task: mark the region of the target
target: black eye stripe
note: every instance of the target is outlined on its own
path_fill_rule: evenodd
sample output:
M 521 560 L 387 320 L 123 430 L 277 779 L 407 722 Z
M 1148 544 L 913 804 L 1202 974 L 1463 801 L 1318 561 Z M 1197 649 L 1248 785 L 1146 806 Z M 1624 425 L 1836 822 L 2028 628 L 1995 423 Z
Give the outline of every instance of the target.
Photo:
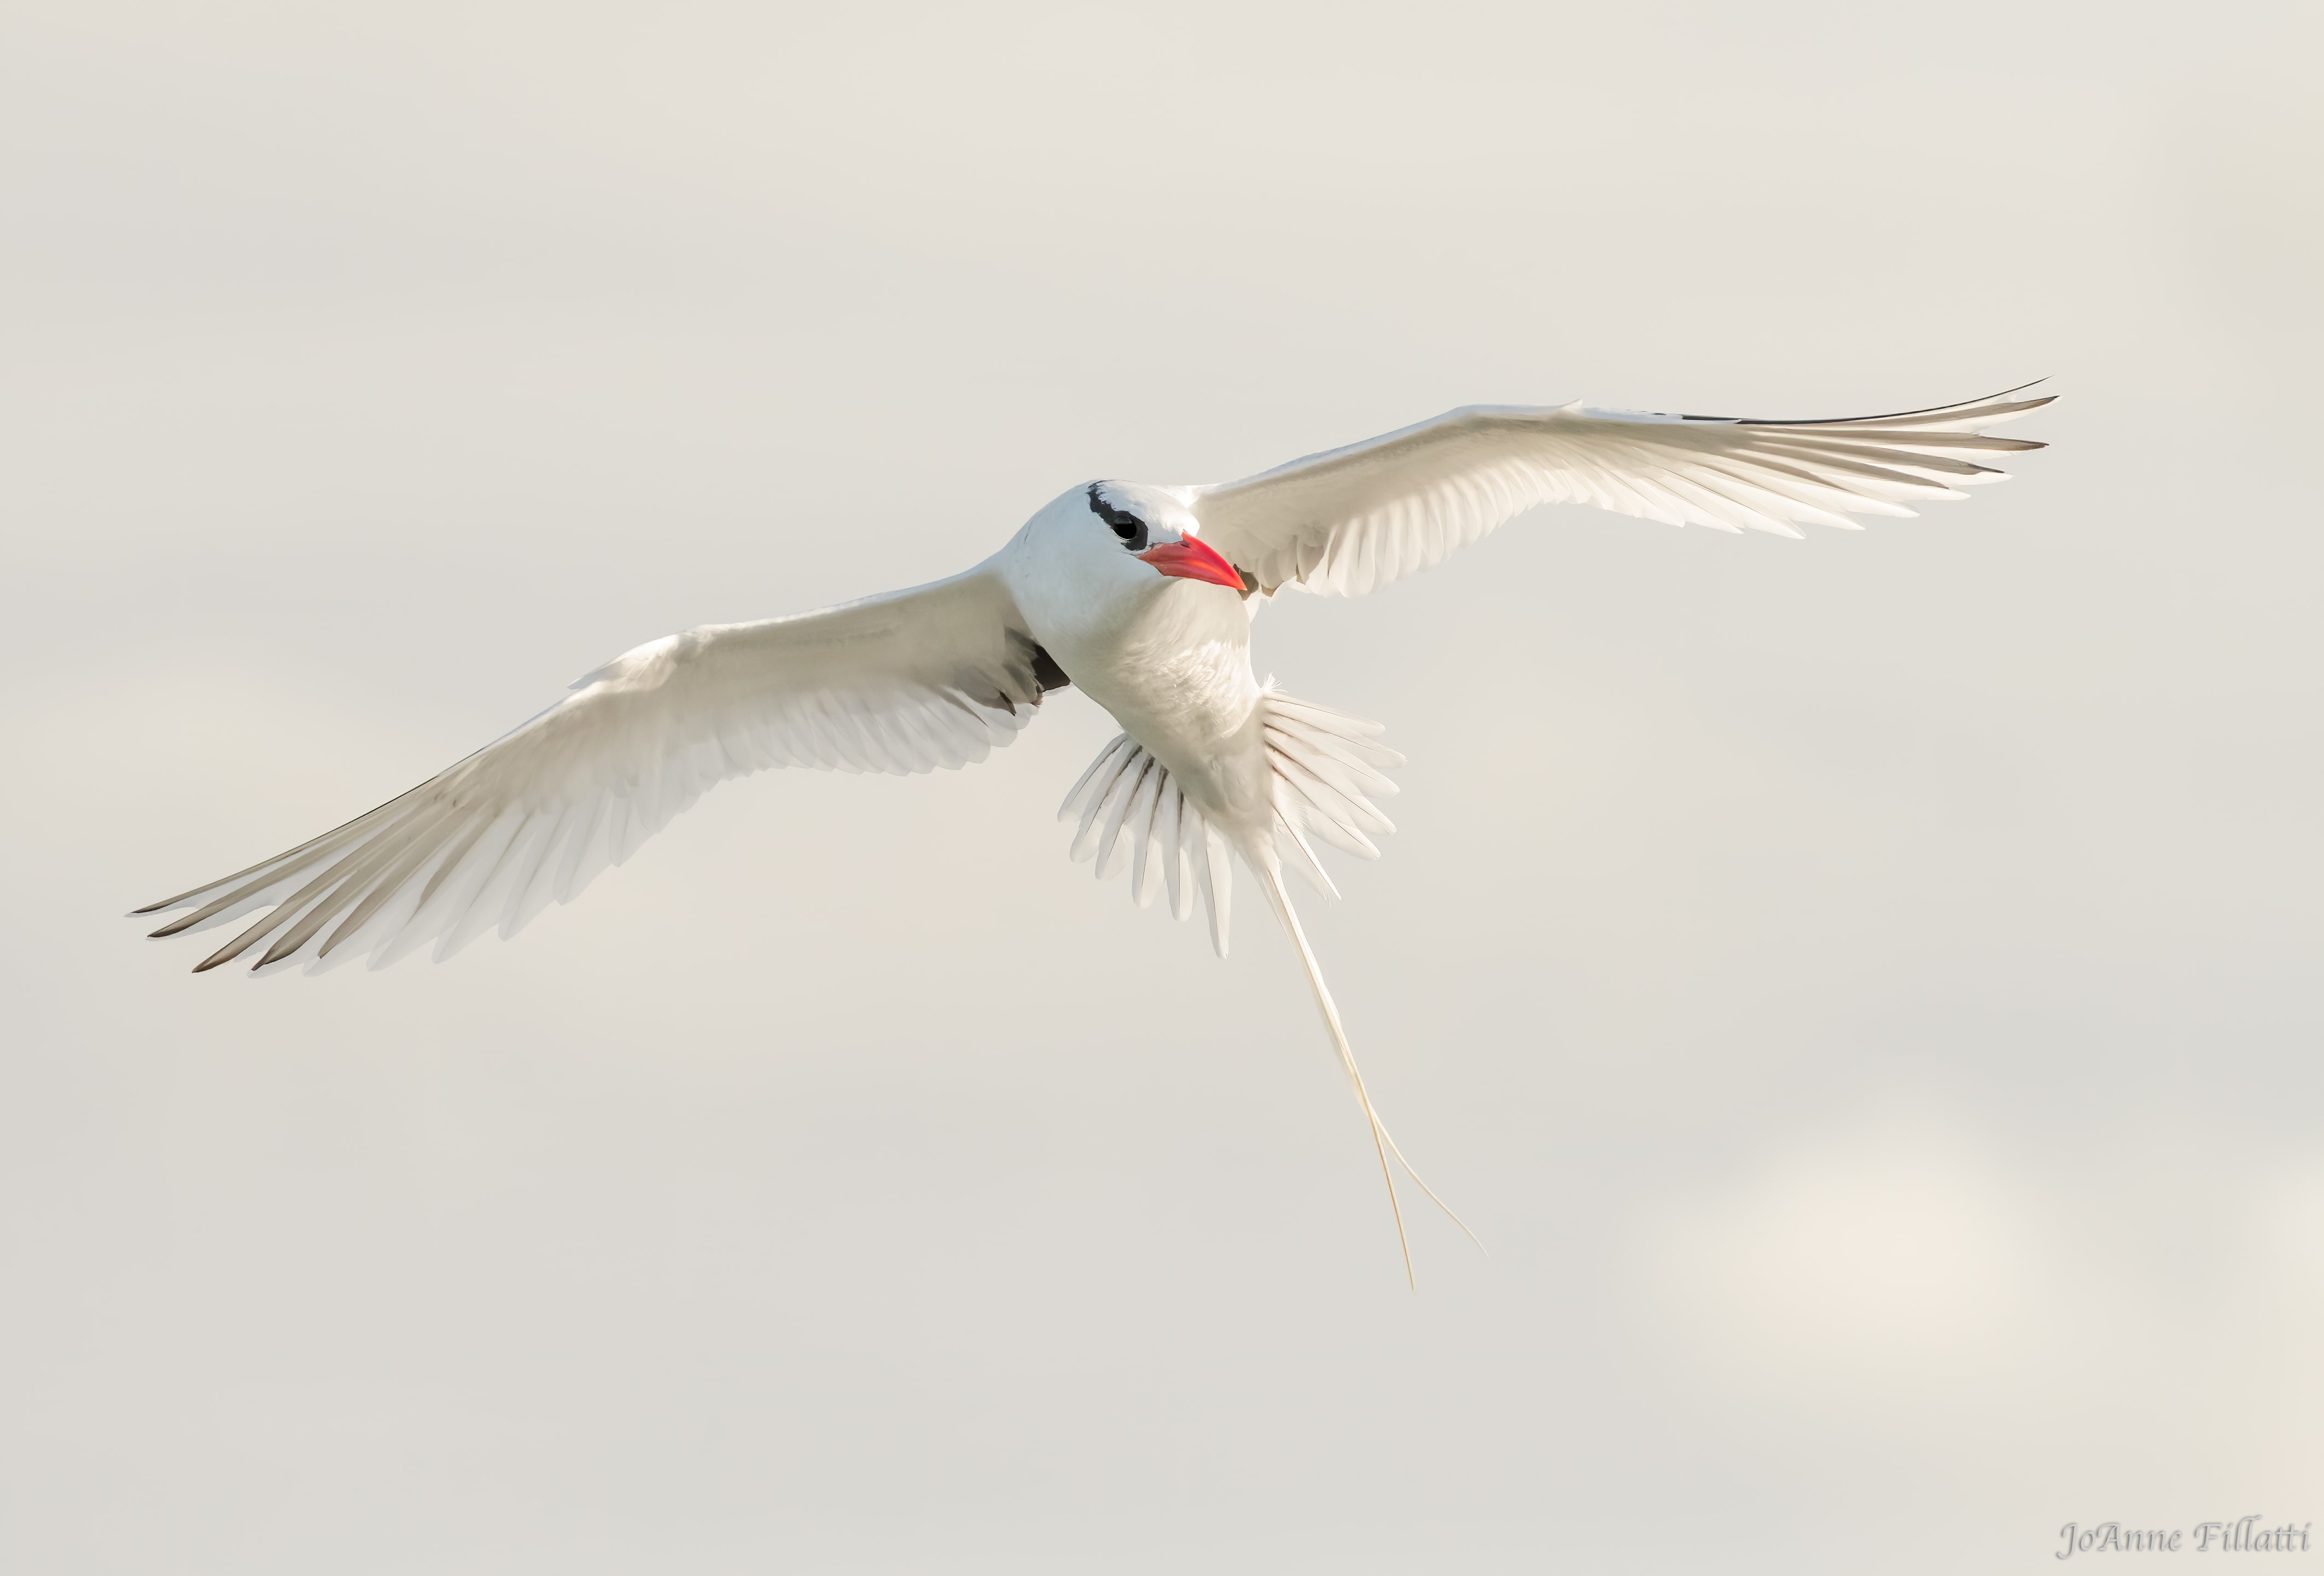
M 1146 523 L 1132 512 L 1109 505 L 1100 496 L 1098 483 L 1092 483 L 1086 490 L 1091 511 L 1100 517 L 1133 552 L 1142 550 L 1148 546 L 1148 531 Z

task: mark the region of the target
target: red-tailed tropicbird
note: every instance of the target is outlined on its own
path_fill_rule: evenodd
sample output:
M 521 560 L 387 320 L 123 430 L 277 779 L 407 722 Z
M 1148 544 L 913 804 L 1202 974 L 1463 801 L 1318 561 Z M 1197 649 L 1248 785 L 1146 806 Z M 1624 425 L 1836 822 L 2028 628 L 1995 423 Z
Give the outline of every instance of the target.
M 208 971 L 267 943 L 253 969 L 324 968 L 363 955 L 376 968 L 433 941 L 439 961 L 494 925 L 508 938 L 553 900 L 566 902 L 721 779 L 785 765 L 912 774 L 980 760 L 1031 721 L 1048 690 L 1079 686 L 1123 728 L 1068 795 L 1059 818 L 1080 815 L 1072 853 L 1107 877 L 1127 864 L 1141 907 L 1165 890 L 1181 920 L 1201 895 L 1215 951 L 1227 954 L 1232 853 L 1250 869 L 1296 948 L 1337 1054 L 1368 1118 L 1404 1243 L 1389 1157 L 1404 1161 L 1371 1107 L 1340 1017 L 1281 879 L 1286 865 L 1333 893 L 1308 838 L 1369 859 L 1390 824 L 1372 801 L 1395 792 L 1379 725 L 1293 698 L 1257 681 L 1249 658 L 1249 622 L 1281 590 L 1355 596 L 1426 567 L 1536 504 L 1578 502 L 1653 521 L 1797 537 L 1803 521 L 1857 530 L 1848 514 L 1912 515 L 1905 500 L 1962 498 L 1959 486 L 2006 479 L 1989 459 L 2043 444 L 1982 436 L 1983 429 L 2051 402 L 2014 392 L 1912 413 L 1826 420 L 1725 419 L 1567 407 L 1473 407 L 1223 485 L 1159 485 L 1107 480 L 1074 486 L 1038 512 L 999 551 L 968 572 L 917 588 L 765 622 L 701 627 L 642 645 L 576 680 L 565 698 L 476 753 L 370 813 L 262 863 L 136 911 L 194 910 L 152 934 L 170 936 L 267 911 L 195 968 Z

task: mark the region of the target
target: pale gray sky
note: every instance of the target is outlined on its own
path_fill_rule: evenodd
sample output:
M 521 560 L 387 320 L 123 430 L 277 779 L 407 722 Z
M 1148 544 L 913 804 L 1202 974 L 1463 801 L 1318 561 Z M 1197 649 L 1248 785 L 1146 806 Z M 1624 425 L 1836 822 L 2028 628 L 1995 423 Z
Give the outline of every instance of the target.
M 2301 406 L 2319 355 L 2324 216 L 2312 5 L 860 7 L 14 5 L 0 18 L 0 530 L 6 533 L 6 1050 L 0 1054 L 0 1566 L 41 1572 L 1161 1571 L 2004 1571 L 2050 1569 L 2063 1521 L 2324 1520 L 2324 1186 L 2317 447 Z M 936 578 L 980 558 L 1055 493 L 1090 475 L 1221 480 L 1477 401 L 1833 416 L 1958 400 L 2049 373 L 2061 402 L 2009 431 L 2055 443 L 1969 502 L 1798 543 L 1545 511 L 1420 578 L 1353 604 L 1287 597 L 1259 622 L 1259 658 L 1293 693 L 1383 721 L 1407 756 L 1394 839 L 1307 917 L 1388 1120 L 1494 1252 L 1416 1217 L 1420 1295 L 1405 1291 L 1370 1148 L 1285 943 L 1247 906 L 1234 957 L 1088 878 L 1050 812 L 1112 725 L 1077 692 L 982 767 L 908 780 L 779 772 L 721 788 L 574 906 L 446 963 L 260 981 L 187 974 L 199 945 L 145 943 L 120 911 L 276 851 L 429 776 L 641 639 Z

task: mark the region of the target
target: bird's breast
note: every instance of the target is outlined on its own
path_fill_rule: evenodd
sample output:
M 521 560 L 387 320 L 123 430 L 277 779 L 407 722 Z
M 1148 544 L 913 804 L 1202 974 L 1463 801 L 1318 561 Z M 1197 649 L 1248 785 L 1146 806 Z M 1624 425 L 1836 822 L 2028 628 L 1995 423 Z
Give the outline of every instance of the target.
M 1220 588 L 1176 581 L 1124 617 L 1056 632 L 1042 641 L 1077 686 L 1111 713 L 1121 727 L 1177 776 L 1183 788 L 1208 815 L 1238 820 L 1255 793 L 1264 797 L 1266 757 L 1255 722 L 1259 690 L 1249 659 L 1249 620 L 1238 598 Z

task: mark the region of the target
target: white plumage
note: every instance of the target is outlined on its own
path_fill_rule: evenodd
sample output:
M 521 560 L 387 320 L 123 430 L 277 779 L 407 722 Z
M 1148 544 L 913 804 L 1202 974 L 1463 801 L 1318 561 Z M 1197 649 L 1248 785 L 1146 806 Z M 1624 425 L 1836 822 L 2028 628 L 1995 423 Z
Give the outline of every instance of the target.
M 1332 893 L 1310 838 L 1367 859 L 1391 825 L 1373 802 L 1397 791 L 1379 769 L 1401 763 L 1373 724 L 1260 687 L 1249 664 L 1248 622 L 1279 590 L 1354 596 L 1435 564 L 1526 509 L 1566 501 L 1667 522 L 1796 536 L 1804 522 L 1857 530 L 1849 514 L 1911 516 L 1910 502 L 1965 497 L 1960 487 L 2006 479 L 1990 459 L 2042 444 L 1983 436 L 1983 429 L 2049 403 L 2012 393 L 1957 406 L 1846 420 L 1777 421 L 1560 408 L 1474 407 L 1221 486 L 1092 483 L 1052 501 L 987 561 L 949 580 L 821 611 L 753 623 L 703 627 L 641 646 L 576 681 L 567 698 L 404 796 L 272 859 L 137 911 L 191 910 L 153 935 L 206 930 L 259 915 L 196 968 L 250 956 L 254 969 L 326 968 L 360 955 L 378 967 L 431 942 L 441 959 L 493 926 L 511 937 L 551 901 L 566 902 L 723 779 L 782 765 L 904 773 L 964 766 L 1014 739 L 1053 688 L 1080 686 L 1123 726 L 1065 798 L 1060 818 L 1079 816 L 1071 852 L 1106 876 L 1128 868 L 1134 899 L 1189 918 L 1199 892 L 1217 952 L 1227 952 L 1233 860 L 1250 869 L 1299 952 L 1336 1050 L 1370 1120 L 1385 1175 L 1394 1146 L 1371 1110 L 1337 1011 L 1280 878 L 1286 863 Z
M 1040 697 L 1033 641 L 994 577 L 973 572 L 925 587 L 765 622 L 702 627 L 641 646 L 576 681 L 568 697 L 422 785 L 337 829 L 254 867 L 138 912 L 195 909 L 155 935 L 212 929 L 263 907 L 272 910 L 201 963 L 206 970 L 265 945 L 254 966 L 275 969 L 304 956 L 312 971 L 366 954 L 376 967 L 434 941 L 439 960 L 495 926 L 511 937 L 551 901 L 566 902 L 724 779 L 785 765 L 907 773 L 977 762 L 1030 722 Z
M 1369 441 L 1307 457 L 1231 484 L 1197 490 L 1192 506 L 1206 540 L 1270 588 L 1287 582 L 1323 594 L 1357 595 L 1434 565 L 1525 509 L 1548 502 L 1582 502 L 1658 521 L 1798 537 L 1802 522 L 1858 530 L 1848 513 L 1912 517 L 1906 501 L 1964 498 L 1958 487 L 2007 479 L 1980 459 L 2042 444 L 1984 437 L 1979 430 L 2050 402 L 2002 396 L 1967 404 L 1879 417 L 1812 421 L 1692 417 L 1591 409 L 1580 402 L 1558 408 L 1469 407 Z
M 1077 862 L 1094 859 L 1101 880 L 1119 872 L 1125 856 L 1130 861 L 1132 897 L 1143 908 L 1167 888 L 1173 914 L 1189 918 L 1196 890 L 1204 896 L 1215 951 L 1226 955 L 1231 886 L 1230 840 L 1213 836 L 1200 810 L 1182 794 L 1168 768 L 1125 733 L 1116 736 L 1068 793 L 1057 818 L 1080 818 L 1069 853 Z M 1395 830 L 1371 799 L 1398 791 L 1377 769 L 1402 764 L 1404 757 L 1374 742 L 1382 726 L 1263 689 L 1258 702 L 1268 766 L 1277 853 L 1325 895 L 1339 896 L 1304 834 L 1308 832 L 1360 858 L 1379 857 L 1366 833 Z

